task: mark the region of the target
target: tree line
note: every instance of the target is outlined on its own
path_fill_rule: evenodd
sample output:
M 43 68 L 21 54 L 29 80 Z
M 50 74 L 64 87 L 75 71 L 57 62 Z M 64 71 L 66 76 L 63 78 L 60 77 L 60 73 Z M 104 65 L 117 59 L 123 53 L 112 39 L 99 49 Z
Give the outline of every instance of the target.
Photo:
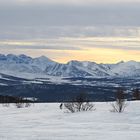
M 37 102 L 34 100 L 30 100 L 26 98 L 21 97 L 17 97 L 6 95 L 0 95 L 0 103 L 4 106 L 9 107 L 10 105 L 10 103 L 14 103 L 17 108 L 28 107 L 32 105 L 30 104 Z

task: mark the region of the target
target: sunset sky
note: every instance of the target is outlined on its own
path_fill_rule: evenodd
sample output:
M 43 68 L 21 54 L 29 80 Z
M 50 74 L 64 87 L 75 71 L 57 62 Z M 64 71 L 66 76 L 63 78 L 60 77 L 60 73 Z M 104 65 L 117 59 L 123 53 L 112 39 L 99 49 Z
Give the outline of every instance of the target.
M 126 61 L 133 60 L 140 61 L 140 0 L 119 0 L 0 0 L 0 53 L 7 54 L 11 53 L 16 54 L 25 54 L 29 55 L 33 57 L 44 55 L 56 61 L 64 63 L 71 60 L 90 61 L 94 61 L 98 63 L 115 63 L 122 60 Z

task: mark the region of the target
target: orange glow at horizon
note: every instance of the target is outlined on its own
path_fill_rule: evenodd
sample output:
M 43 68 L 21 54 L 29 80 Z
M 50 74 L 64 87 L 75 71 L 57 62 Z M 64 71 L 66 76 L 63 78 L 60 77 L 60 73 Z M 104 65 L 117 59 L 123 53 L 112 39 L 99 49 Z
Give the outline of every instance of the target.
M 123 60 L 124 61 L 129 61 L 131 60 L 140 61 L 140 50 L 139 52 L 137 51 L 126 51 L 110 49 L 100 49 L 97 48 L 93 49 L 85 51 L 80 52 L 78 51 L 71 51 L 67 52 L 68 56 L 66 57 L 60 57 L 62 56 L 55 58 L 53 58 L 53 60 L 59 62 L 63 63 L 67 63 L 67 62 L 72 60 L 87 61 L 91 61 L 99 63 L 116 63 Z
M 79 50 L 81 51 L 75 50 L 70 51 L 66 50 L 62 51 L 63 50 L 45 50 L 47 49 L 36 50 L 32 51 L 32 49 L 24 49 L 24 51 L 20 49 L 16 49 L 11 51 L 9 51 L 9 53 L 13 53 L 14 50 L 15 54 L 20 54 L 25 53 L 27 55 L 34 57 L 38 57 L 42 55 L 46 56 L 51 59 L 57 62 L 63 63 L 67 63 L 67 62 L 72 60 L 85 61 L 91 61 L 99 63 L 114 63 L 118 62 L 122 60 L 127 61 L 131 60 L 140 61 L 140 51 L 120 50 L 110 49 L 106 49 L 100 48 L 102 49 L 97 48 L 86 50 Z M 7 52 L 5 51 L 0 52 L 3 53 L 7 54 Z
M 9 53 L 18 54 L 25 54 L 34 57 L 38 57 L 42 55 L 46 56 L 51 59 L 58 62 L 63 63 L 67 63 L 67 62 L 72 60 L 85 61 L 91 61 L 99 63 L 114 63 L 118 62 L 122 60 L 127 61 L 131 60 L 140 61 L 140 48 L 139 46 L 140 42 L 140 38 L 136 37 L 135 38 L 119 37 L 92 37 L 90 38 L 87 37 L 83 38 L 65 38 L 40 40 L 26 41 L 18 41 L 20 40 L 14 41 L 0 41 L 0 53 L 4 53 L 5 54 Z M 51 46 L 55 48 L 47 48 L 47 46 Z M 39 46 L 43 46 L 43 48 L 39 48 Z M 65 45 L 68 48 L 64 49 Z M 5 46 L 2 48 L 3 44 Z

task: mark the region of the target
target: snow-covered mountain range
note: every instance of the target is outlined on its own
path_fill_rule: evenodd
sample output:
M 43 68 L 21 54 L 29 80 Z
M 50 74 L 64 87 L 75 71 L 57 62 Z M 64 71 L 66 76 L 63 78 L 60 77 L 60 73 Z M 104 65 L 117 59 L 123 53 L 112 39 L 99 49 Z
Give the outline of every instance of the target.
M 31 74 L 49 76 L 71 77 L 117 77 L 136 77 L 140 76 L 140 62 L 132 61 L 124 62 L 122 61 L 118 63 L 114 64 L 98 64 L 94 62 L 84 61 L 73 61 L 73 60 L 65 64 L 60 63 L 52 61 L 52 60 L 44 56 L 43 56 L 36 58 L 32 58 L 23 54 L 21 55 L 16 55 L 10 54 L 6 55 L 0 54 L 0 73 L 15 75 L 21 75 L 27 73 L 27 74 Z

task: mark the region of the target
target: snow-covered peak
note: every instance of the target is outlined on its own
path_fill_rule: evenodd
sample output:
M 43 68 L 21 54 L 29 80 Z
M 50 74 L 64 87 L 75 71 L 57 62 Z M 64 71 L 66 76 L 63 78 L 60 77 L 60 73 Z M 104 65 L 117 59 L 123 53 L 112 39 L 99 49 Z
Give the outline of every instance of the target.
M 45 56 L 41 56 L 33 59 L 41 62 L 52 62 L 52 60 Z
M 140 76 L 140 62 L 132 61 L 133 60 L 126 62 L 117 64 L 112 67 L 111 72 L 112 74 L 124 77 L 129 77 Z
M 21 54 L 17 56 L 19 57 L 17 58 L 24 59 L 32 59 L 32 58 L 23 54 Z
M 0 54 L 0 61 L 4 61 L 12 63 L 29 63 L 32 59 L 32 58 L 23 54 L 19 55 L 15 55 L 11 54 L 6 55 Z
M 18 59 L 18 57 L 17 56 L 12 54 L 8 54 L 6 57 L 8 61 L 12 61 L 10 62 L 15 61 L 15 63 Z
M 0 61 L 5 61 L 6 60 L 6 56 L 2 54 L 0 54 Z
M 2 55 L 1 53 L 0 58 L 0 72 L 5 73 L 7 74 L 12 72 L 13 74 L 14 72 L 16 76 L 17 73 L 21 73 L 22 76 L 22 73 L 43 73 L 47 66 L 48 65 L 49 65 L 54 62 L 48 58 L 44 56 L 36 58 L 32 58 L 28 56 L 23 54 L 19 55 L 7 54 L 9 55 Z
M 32 62 L 33 65 L 38 66 L 44 71 L 46 68 L 47 67 L 50 65 L 52 65 L 56 63 L 57 62 L 52 61 L 52 60 L 45 56 L 41 56 L 41 57 L 34 58 Z
M 120 64 L 125 63 L 123 60 L 121 61 L 120 61 L 116 64 Z
M 140 76 L 140 62 L 133 61 L 133 60 L 126 62 L 122 61 L 115 64 L 98 64 L 94 62 L 86 61 L 82 61 L 72 60 L 65 64 L 57 63 L 45 56 L 41 56 L 36 58 L 32 58 L 23 54 L 19 55 L 15 55 L 11 54 L 6 55 L 0 54 L 0 71 L 1 73 L 5 72 L 10 73 L 20 73 L 22 76 L 22 73 L 31 73 L 35 74 L 35 73 L 53 76 L 70 77 L 84 77 L 88 76 L 97 77 L 104 77 L 108 76 L 110 77 L 114 76 L 125 77 L 129 77 Z

